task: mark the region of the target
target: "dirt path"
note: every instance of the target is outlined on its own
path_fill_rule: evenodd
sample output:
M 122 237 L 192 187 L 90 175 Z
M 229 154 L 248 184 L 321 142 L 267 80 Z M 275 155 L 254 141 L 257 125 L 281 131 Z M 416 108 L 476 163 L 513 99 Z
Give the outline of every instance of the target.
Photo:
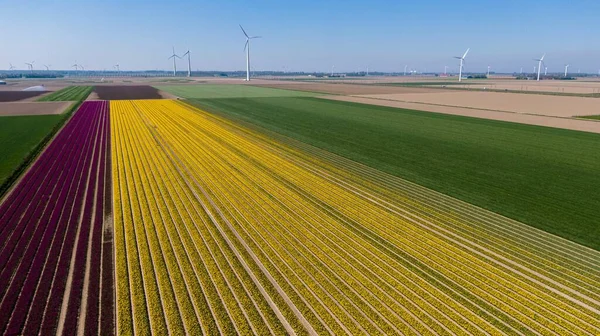
M 600 122 L 592 120 L 586 120 L 574 118 L 562 117 L 557 117 L 507 112 L 485 110 L 470 108 L 434 105 L 425 103 L 412 103 L 399 101 L 374 98 L 349 96 L 325 96 L 320 98 L 326 99 L 351 102 L 381 106 L 418 110 L 422 111 L 464 116 L 495 120 L 513 122 L 541 126 L 566 129 L 595 133 L 600 133 Z

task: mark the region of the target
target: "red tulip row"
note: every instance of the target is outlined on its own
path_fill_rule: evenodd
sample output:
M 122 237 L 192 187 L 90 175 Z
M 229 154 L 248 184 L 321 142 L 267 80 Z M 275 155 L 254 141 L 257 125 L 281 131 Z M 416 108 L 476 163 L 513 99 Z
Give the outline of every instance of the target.
M 79 328 L 97 334 L 100 306 L 100 292 L 103 224 L 106 203 L 105 184 L 109 182 L 107 158 L 110 148 L 108 102 L 98 101 L 84 103 L 3 202 L 0 207 L 0 333 L 13 334 L 62 333 L 74 333 Z M 112 317 L 112 308 L 103 308 L 104 312 Z M 112 296 L 102 304 L 112 305 Z

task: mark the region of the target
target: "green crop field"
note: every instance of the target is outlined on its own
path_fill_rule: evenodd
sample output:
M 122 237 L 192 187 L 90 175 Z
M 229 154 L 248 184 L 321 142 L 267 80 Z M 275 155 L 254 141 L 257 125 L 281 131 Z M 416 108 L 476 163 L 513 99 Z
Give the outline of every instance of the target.
M 288 97 L 315 96 L 317 93 L 269 88 L 264 88 L 246 85 L 216 84 L 203 84 L 199 85 L 176 85 L 154 86 L 158 89 L 180 97 L 189 99 L 196 98 L 243 98 L 276 97 Z
M 579 118 L 589 119 L 596 120 L 600 120 L 600 115 L 592 115 L 590 116 L 580 116 Z
M 600 250 L 600 164 L 600 134 L 595 134 L 474 118 L 302 97 L 215 99 L 191 100 L 191 102 L 207 111 L 240 121 L 244 121 L 327 150 L 533 226 Z
M 92 91 L 93 87 L 91 86 L 69 86 L 53 93 L 38 100 L 41 101 L 80 101 L 86 99 Z
M 22 169 L 21 164 L 35 151 L 38 146 L 51 132 L 59 123 L 64 117 L 64 115 L 42 115 L 38 116 L 10 116 L 0 117 L 0 159 L 0 196 L 4 193 L 10 178 L 16 170 Z

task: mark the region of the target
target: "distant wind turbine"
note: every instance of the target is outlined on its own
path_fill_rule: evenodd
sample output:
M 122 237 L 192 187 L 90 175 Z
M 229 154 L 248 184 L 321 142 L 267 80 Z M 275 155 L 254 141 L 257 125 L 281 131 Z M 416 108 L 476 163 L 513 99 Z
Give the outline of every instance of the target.
M 114 64 L 114 67 L 117 71 L 119 76 L 120 74 L 120 68 L 119 64 L 116 64 L 115 66 Z
M 487 76 L 488 78 L 490 74 L 490 70 L 491 66 L 489 64 L 487 67 Z
M 548 67 L 546 66 L 545 65 L 545 70 L 544 74 L 546 77 L 547 73 Z
M 335 65 L 332 65 L 331 72 L 331 77 L 333 77 L 334 73 L 334 71 Z
M 44 65 L 44 66 L 46 69 L 46 71 L 50 71 L 49 70 L 50 65 Z
M 405 65 L 404 70 L 404 76 L 406 76 L 407 69 L 408 65 Z
M 566 64 L 565 67 L 564 77 L 567 77 L 568 73 L 568 69 L 570 65 L 571 64 Z
M 11 64 L 13 63 L 9 63 L 10 67 L 9 66 L 9 70 L 13 70 L 16 68 Z
M 533 60 L 538 61 L 537 72 L 537 81 L 541 80 L 540 79 L 540 75 L 542 64 L 546 65 L 545 64 L 544 62 L 545 54 L 539 59 L 535 59 Z
M 447 70 L 448 66 L 444 66 L 444 75 L 447 75 Z
M 470 49 L 469 47 L 465 52 L 462 57 L 458 56 L 453 57 L 460 60 L 459 71 L 459 82 L 462 81 L 462 73 L 464 62 L 465 59 Z
M 185 57 L 187 54 L 188 58 L 188 72 L 187 77 L 191 77 L 191 54 L 189 48 L 187 52 L 182 55 L 183 56 Z
M 76 72 L 77 71 L 78 71 L 79 66 L 76 61 L 75 64 L 74 64 L 70 67 L 74 67 Z
M 31 72 L 33 72 L 33 65 L 35 61 L 30 62 L 32 63 L 25 63 L 28 67 Z
M 247 71 L 246 81 L 250 81 L 250 40 L 252 39 L 261 38 L 261 36 L 249 36 L 243 28 L 240 23 L 240 25 L 239 25 L 246 38 L 246 41 L 244 49 L 246 51 L 246 55 Z
M 176 76 L 177 69 L 176 66 L 176 58 L 180 58 L 181 60 L 181 57 L 176 54 L 173 46 L 173 54 L 167 59 L 173 59 L 173 76 Z

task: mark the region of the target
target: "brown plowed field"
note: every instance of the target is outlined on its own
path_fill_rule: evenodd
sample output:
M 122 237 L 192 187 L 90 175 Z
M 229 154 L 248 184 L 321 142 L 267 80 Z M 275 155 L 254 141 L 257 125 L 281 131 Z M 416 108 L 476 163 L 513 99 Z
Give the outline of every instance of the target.
M 41 115 L 62 114 L 73 102 L 0 102 L 0 116 L 14 116 L 37 115 Z
M 43 94 L 48 93 L 48 91 L 0 91 L 0 102 L 11 102 L 18 101 L 30 98 L 39 96 Z
M 395 100 L 404 102 L 467 108 L 527 114 L 532 114 L 559 117 L 566 117 L 590 115 L 595 115 L 599 113 L 600 109 L 600 99 L 594 98 L 559 96 L 536 95 L 513 93 L 485 92 L 445 91 L 439 91 L 435 93 L 401 94 L 385 94 L 363 95 L 363 97 L 385 100 Z
M 126 100 L 149 99 L 160 99 L 164 98 L 160 91 L 151 86 L 146 85 L 132 86 L 121 85 L 117 86 L 95 86 L 94 93 L 97 95 L 98 99 L 105 100 Z
M 386 94 L 420 93 L 440 93 L 444 90 L 418 87 L 401 87 L 385 86 L 367 85 L 345 84 L 320 83 L 306 82 L 299 82 L 296 83 L 253 84 L 254 86 L 303 91 L 315 92 L 319 92 L 327 94 L 348 95 Z

